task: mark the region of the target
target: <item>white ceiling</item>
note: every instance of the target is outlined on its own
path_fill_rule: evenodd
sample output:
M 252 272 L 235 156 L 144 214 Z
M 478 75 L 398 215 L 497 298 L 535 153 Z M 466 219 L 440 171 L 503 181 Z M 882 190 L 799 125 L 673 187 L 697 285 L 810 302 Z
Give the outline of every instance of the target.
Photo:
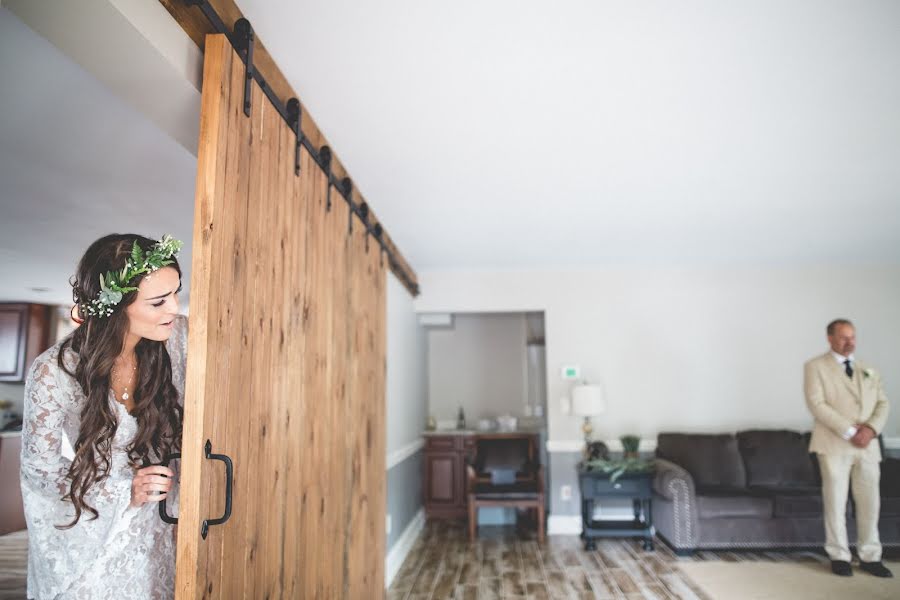
M 621 262 L 900 262 L 900 3 L 895 1 L 825 2 L 818 0 L 743 2 L 657 0 L 640 2 L 578 1 L 541 2 L 517 0 L 430 2 L 411 0 L 381 2 L 268 0 L 237 1 L 308 107 L 397 243 L 416 268 L 561 266 Z
M 702 2 L 512 1 L 475 2 L 238 0 L 241 7 L 313 115 L 413 268 L 515 268 L 620 264 L 900 262 L 900 3 L 894 1 L 824 2 L 813 0 L 744 3 Z M 86 244 L 105 232 L 130 230 L 154 236 L 167 232 L 190 241 L 195 160 L 185 149 L 4 9 L 0 11 L 0 299 L 65 303 L 69 293 L 65 284 Z
M 133 232 L 156 237 L 168 232 L 188 243 L 181 263 L 188 272 L 192 228 L 195 157 L 103 87 L 92 77 L 5 9 L 0 10 L 0 229 L 0 301 L 27 301 L 65 304 L 72 298 L 68 282 L 84 249 L 99 236 L 114 232 Z M 34 286 L 48 291 L 33 291 Z

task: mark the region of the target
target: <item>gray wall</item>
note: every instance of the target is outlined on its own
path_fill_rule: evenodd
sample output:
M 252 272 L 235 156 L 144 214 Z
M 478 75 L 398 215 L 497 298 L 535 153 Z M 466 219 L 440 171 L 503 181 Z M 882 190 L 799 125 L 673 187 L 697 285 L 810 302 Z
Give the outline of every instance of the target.
M 402 534 L 404 530 L 422 507 L 423 452 L 419 451 L 387 471 L 387 509 L 392 519 L 392 530 L 387 536 L 387 549 L 390 550 Z
M 387 288 L 386 418 L 386 447 L 388 463 L 387 480 L 387 514 L 391 516 L 391 531 L 387 536 L 387 550 L 391 548 L 422 506 L 422 454 L 420 450 L 394 465 L 390 464 L 392 455 L 403 454 L 414 444 L 420 444 L 426 418 L 427 376 L 427 341 L 424 329 L 418 323 L 418 318 L 413 309 L 412 297 L 393 275 L 389 273 Z
M 507 414 L 522 416 L 528 399 L 527 388 L 526 325 L 525 314 L 469 314 L 455 315 L 453 328 L 429 330 L 428 335 L 429 354 L 428 361 L 428 411 L 439 420 L 455 420 L 459 406 L 463 407 L 469 426 L 477 426 L 477 419 Z
M 571 382 L 560 377 L 562 365 L 580 365 L 583 377 L 605 384 L 608 411 L 595 422 L 595 437 L 611 440 L 630 432 L 651 440 L 661 431 L 734 431 L 747 428 L 777 428 L 808 429 L 813 423 L 802 394 L 803 362 L 826 351 L 825 324 L 840 314 L 857 322 L 858 356 L 881 373 L 888 396 L 896 406 L 900 392 L 900 267 L 891 265 L 775 266 L 726 265 L 716 266 L 605 268 L 579 270 L 419 271 L 422 292 L 415 305 L 420 312 L 545 311 L 547 348 L 548 424 L 551 442 L 568 442 L 581 439 L 581 418 L 564 413 L 561 399 L 570 395 Z M 884 433 L 886 437 L 900 436 L 900 410 L 892 411 Z

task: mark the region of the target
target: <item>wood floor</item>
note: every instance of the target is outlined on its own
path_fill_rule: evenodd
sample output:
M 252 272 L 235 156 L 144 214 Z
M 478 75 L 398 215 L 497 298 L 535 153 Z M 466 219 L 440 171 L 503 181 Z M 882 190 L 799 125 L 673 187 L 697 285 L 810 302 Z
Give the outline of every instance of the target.
M 656 599 L 723 600 L 707 598 L 677 567 L 681 561 L 723 560 L 728 561 L 819 562 L 825 570 L 829 562 L 823 554 L 811 552 L 700 552 L 690 558 L 675 557 L 661 541 L 654 552 L 644 552 L 638 542 L 615 540 L 599 542 L 597 551 L 585 552 L 577 536 L 551 536 L 544 545 L 539 545 L 532 534 L 518 533 L 512 527 L 481 527 L 477 544 L 469 546 L 463 525 L 431 520 L 402 566 L 388 593 L 388 600 L 564 599 Z M 23 532 L 0 536 L 0 600 L 21 600 L 25 597 L 27 533 Z M 900 553 L 893 549 L 885 556 L 896 556 Z
M 640 542 L 629 540 L 611 540 L 598 542 L 596 551 L 585 552 L 578 536 L 550 536 L 544 545 L 538 545 L 533 535 L 518 533 L 511 527 L 483 527 L 479 529 L 479 541 L 473 546 L 469 545 L 463 525 L 431 520 L 400 570 L 388 592 L 388 600 L 586 599 L 667 600 L 724 600 L 710 598 L 678 569 L 679 561 L 712 560 L 739 561 L 818 561 L 825 570 L 829 562 L 823 554 L 812 552 L 699 552 L 689 558 L 678 558 L 661 542 L 656 543 L 656 551 L 644 552 Z
M 0 536 L 0 600 L 23 600 L 26 596 L 27 550 L 27 530 Z

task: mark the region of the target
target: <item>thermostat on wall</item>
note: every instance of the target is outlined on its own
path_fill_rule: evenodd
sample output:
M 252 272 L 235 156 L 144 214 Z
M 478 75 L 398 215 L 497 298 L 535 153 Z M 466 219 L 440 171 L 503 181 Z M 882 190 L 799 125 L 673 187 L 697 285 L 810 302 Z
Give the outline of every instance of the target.
M 578 379 L 580 378 L 580 367 L 576 365 L 572 365 L 568 366 L 562 366 L 562 378 L 567 380 Z

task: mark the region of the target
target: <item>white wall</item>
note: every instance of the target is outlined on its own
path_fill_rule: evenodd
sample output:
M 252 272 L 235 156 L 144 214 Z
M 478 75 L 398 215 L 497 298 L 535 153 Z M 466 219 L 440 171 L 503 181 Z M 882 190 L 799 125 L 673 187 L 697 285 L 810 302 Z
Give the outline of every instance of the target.
M 780 427 L 808 429 L 811 423 L 802 396 L 802 363 L 827 349 L 824 327 L 832 317 L 849 317 L 858 325 L 858 357 L 881 371 L 894 406 L 885 435 L 900 436 L 900 268 L 892 266 L 850 267 L 837 266 L 777 268 L 728 267 L 692 268 L 626 268 L 582 271 L 420 271 L 423 294 L 416 302 L 417 311 L 545 311 L 547 351 L 549 440 L 579 440 L 579 419 L 562 413 L 559 398 L 569 392 L 569 384 L 560 379 L 559 370 L 563 364 L 581 364 L 583 375 L 591 379 L 602 378 L 608 392 L 608 413 L 595 421 L 595 434 L 608 440 L 632 431 L 652 439 L 660 430 L 727 431 L 748 427 Z
M 413 307 L 413 298 L 392 273 L 387 275 L 387 361 L 386 384 L 386 449 L 389 456 L 419 441 L 426 422 L 427 374 L 427 347 L 425 331 L 418 323 Z
M 464 409 L 468 427 L 475 428 L 479 418 L 494 417 L 505 414 L 522 416 L 527 399 L 526 378 L 526 322 L 524 314 L 471 314 L 455 315 L 453 328 L 430 329 L 428 333 L 429 413 L 439 420 L 455 420 L 460 404 Z

